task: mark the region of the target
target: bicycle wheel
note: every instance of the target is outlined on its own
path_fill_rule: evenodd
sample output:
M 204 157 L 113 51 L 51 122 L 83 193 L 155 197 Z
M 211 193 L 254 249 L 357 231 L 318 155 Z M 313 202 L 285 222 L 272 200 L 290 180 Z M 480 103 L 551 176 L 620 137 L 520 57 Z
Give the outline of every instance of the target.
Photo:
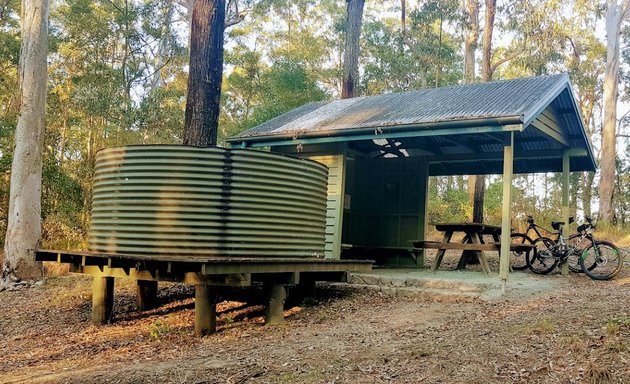
M 534 245 L 537 247 L 536 252 L 529 252 L 526 258 L 527 264 L 531 271 L 537 274 L 548 274 L 555 268 L 558 263 L 558 259 L 554 256 L 553 251 L 555 244 L 554 240 L 544 237 L 540 237 L 534 241 Z
M 623 265 L 623 258 L 618 248 L 613 243 L 606 241 L 596 241 L 595 245 L 592 244 L 583 251 L 580 261 L 583 271 L 591 278 L 595 280 L 610 280 L 619 273 Z M 592 265 L 596 265 L 591 269 L 587 268 Z
M 567 240 L 570 252 L 567 259 L 568 266 L 571 272 L 582 273 L 582 268 L 580 262 L 580 258 L 584 250 L 587 246 L 592 245 L 592 235 L 586 235 L 583 239 L 581 233 L 575 233 L 570 236 Z M 591 265 L 587 267 L 591 270 L 595 267 L 595 263 Z
M 528 267 L 526 259 L 527 251 L 515 251 L 510 251 L 510 265 L 513 270 L 524 270 Z M 511 244 L 520 245 L 531 245 L 534 243 L 533 240 L 526 235 L 521 233 L 511 233 Z

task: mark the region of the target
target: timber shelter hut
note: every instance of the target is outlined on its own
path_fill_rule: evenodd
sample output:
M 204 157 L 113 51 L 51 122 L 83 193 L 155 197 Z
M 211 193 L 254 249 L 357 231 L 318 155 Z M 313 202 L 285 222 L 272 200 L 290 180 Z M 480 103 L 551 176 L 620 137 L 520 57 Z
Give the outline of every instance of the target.
M 425 236 L 428 177 L 450 175 L 503 174 L 503 180 L 511 180 L 515 173 L 563 172 L 562 212 L 564 221 L 568 223 L 569 207 L 569 172 L 574 171 L 595 171 L 596 165 L 590 141 L 585 131 L 579 109 L 567 74 L 552 75 L 412 91 L 313 103 L 307 104 L 252 128 L 228 140 L 233 147 L 260 148 L 317 160 L 329 166 L 326 247 L 326 258 L 340 258 L 345 245 L 384 252 L 394 250 L 409 250 L 414 240 L 423 240 Z M 503 194 L 499 275 L 505 285 L 509 270 L 508 259 L 511 225 L 511 183 L 504 183 Z M 423 260 L 423 255 L 419 254 L 416 260 Z

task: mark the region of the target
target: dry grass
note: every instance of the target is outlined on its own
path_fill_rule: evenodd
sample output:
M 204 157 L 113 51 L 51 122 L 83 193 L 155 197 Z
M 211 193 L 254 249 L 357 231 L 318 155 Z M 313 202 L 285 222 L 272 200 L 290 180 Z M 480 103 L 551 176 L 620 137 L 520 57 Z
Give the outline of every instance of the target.
M 525 333 L 529 335 L 539 335 L 550 334 L 555 332 L 557 327 L 554 321 L 548 318 L 544 318 L 532 324 L 527 324 L 525 328 Z
M 599 365 L 593 362 L 589 362 L 584 374 L 584 379 L 586 383 L 593 384 L 605 384 L 613 382 L 613 376 L 609 370 L 605 366 Z
M 44 262 L 43 264 L 44 276 L 49 277 L 64 276 L 69 273 L 69 264 L 61 264 L 53 262 Z
M 619 228 L 611 226 L 599 225 L 598 226 L 595 233 L 596 238 L 600 240 L 605 240 L 610 241 L 614 243 L 619 247 L 630 247 L 630 229 L 626 228 Z

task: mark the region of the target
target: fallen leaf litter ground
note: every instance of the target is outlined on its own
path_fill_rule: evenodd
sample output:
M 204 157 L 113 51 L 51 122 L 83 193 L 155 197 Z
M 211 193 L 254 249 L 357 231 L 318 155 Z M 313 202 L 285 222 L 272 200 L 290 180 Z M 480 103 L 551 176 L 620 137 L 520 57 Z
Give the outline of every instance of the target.
M 489 300 L 452 297 L 399 297 L 337 285 L 320 285 L 316 297 L 286 312 L 287 323 L 266 327 L 262 323 L 262 307 L 227 301 L 219 305 L 219 333 L 200 339 L 193 337 L 193 287 L 177 284 L 160 284 L 160 308 L 146 312 L 135 312 L 133 286 L 128 282 L 116 282 L 115 323 L 105 326 L 93 326 L 90 322 L 91 279 L 81 276 L 50 277 L 43 286 L 0 293 L 0 382 L 129 383 L 489 383 L 630 383 L 630 272 L 627 267 L 614 281 L 597 282 L 580 275 L 543 277 L 555 283 L 546 291 Z

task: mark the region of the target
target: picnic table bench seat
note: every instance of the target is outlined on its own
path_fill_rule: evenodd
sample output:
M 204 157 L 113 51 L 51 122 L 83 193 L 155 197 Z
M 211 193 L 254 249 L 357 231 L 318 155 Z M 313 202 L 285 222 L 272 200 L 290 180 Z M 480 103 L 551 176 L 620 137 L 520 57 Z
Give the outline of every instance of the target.
M 469 257 L 477 257 L 481 266 L 482 270 L 487 276 L 490 272 L 490 268 L 484 252 L 487 251 L 495 251 L 500 252 L 501 248 L 501 244 L 497 241 L 484 243 L 479 233 L 472 233 L 466 236 L 463 242 L 451 242 L 452 234 L 454 230 L 450 229 L 446 234 L 442 242 L 434 241 L 418 240 L 413 242 L 414 249 L 420 250 L 423 249 L 437 249 L 438 251 L 431 267 L 432 272 L 437 271 L 447 250 L 458 250 L 463 252 L 458 264 L 457 269 L 464 269 L 468 263 Z M 536 246 L 532 244 L 510 244 L 509 251 L 524 252 L 536 252 Z M 498 237 L 495 232 L 493 238 L 498 241 Z
M 434 249 L 457 250 L 484 251 L 500 251 L 500 243 L 496 242 L 484 243 L 481 244 L 467 243 L 445 242 L 431 241 L 413 241 L 414 248 L 421 249 Z M 510 251 L 526 252 L 536 248 L 536 246 L 532 244 L 510 244 Z

